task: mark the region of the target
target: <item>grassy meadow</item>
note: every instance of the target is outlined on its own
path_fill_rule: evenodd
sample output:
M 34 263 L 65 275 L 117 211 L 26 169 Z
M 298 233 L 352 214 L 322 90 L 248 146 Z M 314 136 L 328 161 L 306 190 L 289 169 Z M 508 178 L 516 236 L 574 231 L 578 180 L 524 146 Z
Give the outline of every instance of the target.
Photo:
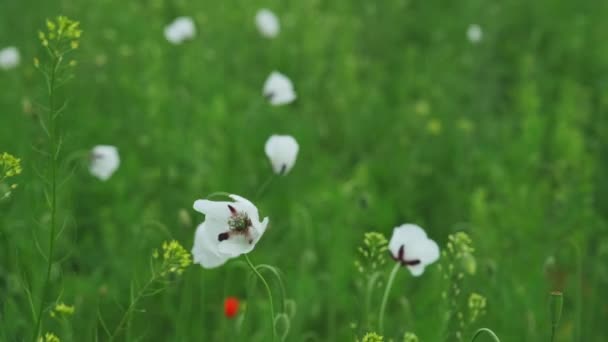
M 250 1 L 118 0 L 1 0 L 0 5 L 0 47 L 17 46 L 22 60 L 16 68 L 0 71 L 0 150 L 21 158 L 22 174 L 2 181 L 19 185 L 0 201 L 0 341 L 36 341 L 36 336 L 51 332 L 66 341 L 354 341 L 373 331 L 384 336 L 384 341 L 404 341 L 405 332 L 415 333 L 421 341 L 469 341 L 477 328 L 489 328 L 503 341 L 551 341 L 550 291 L 563 291 L 563 311 L 553 341 L 599 342 L 608 340 L 608 63 L 608 1 L 526 1 L 316 0 Z M 261 270 L 273 293 L 276 337 L 272 337 L 267 292 L 241 256 L 211 270 L 194 264 L 169 279 L 158 292 L 144 296 L 125 314 L 150 276 L 154 253 L 166 240 L 176 240 L 189 252 L 204 215 L 192 209 L 194 202 L 220 191 L 250 198 L 270 226 L 248 257 L 256 264 L 271 265 Z M 56 229 L 51 231 L 52 214 L 49 205 L 49 139 L 43 127 L 49 102 L 44 76 L 33 64 L 49 60 L 37 34 L 58 14 L 79 21 L 83 32 L 78 48 L 67 56 L 78 64 L 70 69 L 73 76 L 54 96 L 67 107 L 57 118 L 57 136 L 61 145 L 57 166 Z M 417 223 L 439 246 L 443 256 L 418 278 L 400 268 L 387 299 L 383 329 L 377 318 L 393 261 L 387 251 L 378 261 L 375 283 L 355 266 L 366 232 L 380 232 L 389 240 L 394 228 L 404 223 Z M 271 134 L 291 134 L 301 147 L 294 167 L 287 175 L 275 176 L 263 148 Z M 117 146 L 121 167 L 105 182 L 88 173 L 89 150 L 98 144 Z M 274 69 L 290 77 L 296 90 L 296 102 L 274 107 L 261 95 L 265 80 Z M 164 37 L 163 29 L 179 15 L 193 18 L 197 35 L 182 44 L 172 45 Z M 264 38 L 253 21 L 259 8 L 270 8 L 280 19 L 281 33 L 274 39 Z M 462 260 L 448 249 L 449 235 L 466 232 L 475 251 Z M 225 317 L 224 299 L 235 296 L 241 302 L 237 317 Z M 484 35 L 478 43 L 467 40 L 467 28 L 478 23 Z M 51 317 L 57 302 L 74 306 L 74 313 Z M 471 312 L 470 294 L 485 297 L 483 311 Z M 47 278 L 50 236 L 54 236 L 54 249 Z M 475 341 L 493 341 L 487 334 Z M 128 318 L 114 337 L 123 316 Z

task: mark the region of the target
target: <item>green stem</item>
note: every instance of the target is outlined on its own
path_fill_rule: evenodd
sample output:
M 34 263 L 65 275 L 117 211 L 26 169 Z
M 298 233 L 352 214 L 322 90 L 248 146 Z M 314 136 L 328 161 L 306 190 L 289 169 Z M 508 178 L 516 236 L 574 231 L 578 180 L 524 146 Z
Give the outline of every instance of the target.
M 110 337 L 109 336 L 109 341 L 113 341 L 116 338 L 122 327 L 127 321 L 130 317 L 137 304 L 145 294 L 150 285 L 156 281 L 156 277 L 154 275 L 148 282 L 138 293 L 136 297 L 132 300 L 127 309 L 121 320 Z
M 551 337 L 550 341 L 553 342 L 554 342 L 555 334 L 556 330 L 556 326 L 552 325 L 551 332 Z
M 55 57 L 52 66 L 48 91 L 49 91 L 48 128 L 50 149 L 49 158 L 49 164 L 51 176 L 50 182 L 51 192 L 49 205 L 51 211 L 49 244 L 47 260 L 47 266 L 46 275 L 42 290 L 42 294 L 36 319 L 33 337 L 33 341 L 36 342 L 40 333 L 43 312 L 45 303 L 47 300 L 50 284 L 50 277 L 53 259 L 56 225 L 57 189 L 57 156 L 58 152 L 57 141 L 57 129 L 55 107 L 55 100 L 54 95 L 57 69 L 59 65 L 59 59 Z
M 401 268 L 401 264 L 396 263 L 391 272 L 388 279 L 382 300 L 379 313 L 379 329 L 381 335 L 384 330 L 384 315 L 389 294 L 391 289 L 398 270 Z
M 471 342 L 474 342 L 478 336 L 485 332 L 488 336 L 489 334 L 495 342 L 500 342 L 500 340 L 496 334 L 491 330 L 487 328 L 481 328 L 477 330 L 473 336 Z
M 272 293 L 270 288 L 266 280 L 265 279 L 253 264 L 248 257 L 247 254 L 244 254 L 244 257 L 247 263 L 255 274 L 257 275 L 264 285 L 266 289 L 268 296 L 270 307 L 271 320 L 270 318 L 271 327 L 272 341 L 275 341 L 275 337 L 274 320 L 275 317 L 274 312 L 274 307 Z
M 277 175 L 273 173 L 260 187 L 255 196 L 254 199 L 258 200 L 268 187 L 273 181 L 277 176 Z

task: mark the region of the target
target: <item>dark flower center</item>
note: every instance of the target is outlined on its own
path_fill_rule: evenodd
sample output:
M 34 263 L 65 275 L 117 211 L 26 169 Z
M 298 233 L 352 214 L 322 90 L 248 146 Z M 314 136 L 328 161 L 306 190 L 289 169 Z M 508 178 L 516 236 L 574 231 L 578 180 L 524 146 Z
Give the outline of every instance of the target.
M 220 233 L 218 236 L 218 241 L 223 241 L 228 239 L 234 235 L 241 235 L 246 236 L 250 243 L 254 242 L 250 236 L 250 229 L 252 226 L 252 221 L 246 213 L 237 211 L 232 205 L 228 204 L 231 215 L 228 221 L 229 231 Z
M 402 266 L 414 266 L 419 264 L 422 262 L 418 259 L 414 259 L 408 260 L 405 257 L 405 245 L 403 245 L 399 248 L 397 256 L 391 254 L 392 257 L 395 261 L 400 262 Z

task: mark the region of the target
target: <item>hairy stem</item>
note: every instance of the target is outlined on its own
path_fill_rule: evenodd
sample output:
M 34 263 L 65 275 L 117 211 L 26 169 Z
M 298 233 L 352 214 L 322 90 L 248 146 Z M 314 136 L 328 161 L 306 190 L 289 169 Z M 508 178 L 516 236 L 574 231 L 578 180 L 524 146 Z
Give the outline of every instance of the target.
M 247 263 L 255 274 L 256 274 L 261 281 L 264 285 L 266 289 L 268 296 L 270 307 L 270 313 L 271 317 L 270 321 L 271 327 L 272 341 L 275 341 L 275 337 L 274 320 L 275 316 L 274 313 L 274 306 L 272 294 L 271 290 L 266 280 L 265 279 L 253 264 L 248 257 L 247 254 L 244 254 L 244 257 Z
M 393 283 L 397 273 L 401 266 L 399 263 L 396 263 L 391 272 L 388 279 L 382 300 L 379 313 L 379 330 L 382 335 L 384 328 L 384 316 L 389 294 Z

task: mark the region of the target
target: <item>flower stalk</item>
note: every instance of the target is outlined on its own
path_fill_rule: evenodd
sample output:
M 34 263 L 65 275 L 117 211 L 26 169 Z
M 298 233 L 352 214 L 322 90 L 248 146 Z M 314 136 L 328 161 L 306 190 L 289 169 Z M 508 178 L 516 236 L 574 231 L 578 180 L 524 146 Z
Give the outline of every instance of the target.
M 39 305 L 35 318 L 33 340 L 36 341 L 40 333 L 44 308 L 49 296 L 50 286 L 50 277 L 54 256 L 57 225 L 57 199 L 58 177 L 58 163 L 61 146 L 60 136 L 58 130 L 58 118 L 62 110 L 57 104 L 56 95 L 57 89 L 61 86 L 62 64 L 65 55 L 78 47 L 80 37 L 82 32 L 79 27 L 79 22 L 71 20 L 65 17 L 60 16 L 55 20 L 47 20 L 48 33 L 40 32 L 39 37 L 42 44 L 47 50 L 49 57 L 49 69 L 41 69 L 47 79 L 48 104 L 46 122 L 40 121 L 48 137 L 48 178 L 49 188 L 47 192 L 47 197 L 50 213 L 49 232 L 46 273 Z M 40 61 L 35 58 L 35 66 L 40 69 Z M 68 66 L 74 66 L 71 61 Z
M 270 314 L 271 318 L 270 321 L 271 327 L 272 341 L 275 341 L 275 321 L 274 306 L 272 293 L 268 283 L 262 275 L 253 264 L 250 260 L 246 253 L 244 257 L 247 263 L 252 270 L 262 282 L 267 292 L 270 308 Z
M 389 294 L 393 284 L 395 278 L 398 271 L 401 267 L 400 263 L 396 263 L 393 268 L 391 272 L 387 281 L 380 308 L 379 315 L 379 330 L 381 334 L 384 332 L 384 316 Z

